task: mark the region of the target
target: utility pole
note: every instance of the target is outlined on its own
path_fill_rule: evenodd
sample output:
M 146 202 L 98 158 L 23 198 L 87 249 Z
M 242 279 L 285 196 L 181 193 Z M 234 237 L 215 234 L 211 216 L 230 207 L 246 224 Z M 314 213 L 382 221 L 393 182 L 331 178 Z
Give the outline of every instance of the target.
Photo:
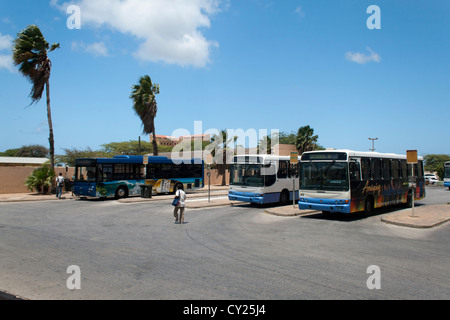
M 370 138 L 368 139 L 372 141 L 372 149 L 368 149 L 371 150 L 373 152 L 375 152 L 374 143 L 377 139 L 378 141 L 378 138 Z

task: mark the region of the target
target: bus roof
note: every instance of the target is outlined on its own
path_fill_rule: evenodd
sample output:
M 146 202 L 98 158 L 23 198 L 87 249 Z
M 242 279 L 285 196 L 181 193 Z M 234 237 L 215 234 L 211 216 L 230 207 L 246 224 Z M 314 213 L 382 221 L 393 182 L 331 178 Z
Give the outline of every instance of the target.
M 288 160 L 290 160 L 290 156 L 280 156 L 269 154 L 250 154 L 246 155 L 235 155 L 232 160 L 233 163 L 242 163 L 240 162 L 249 163 L 263 163 L 266 161 Z
M 402 159 L 406 159 L 406 153 L 405 155 L 401 155 L 392 153 L 381 153 L 377 152 L 361 151 L 357 151 L 345 149 L 333 149 L 331 150 L 323 150 L 309 151 L 304 153 L 304 154 L 315 153 L 345 153 L 350 157 L 360 157 L 381 158 Z M 423 157 L 419 156 L 417 160 L 423 160 Z
M 81 158 L 76 160 L 96 160 L 97 163 L 106 164 L 142 164 L 144 160 L 144 156 L 119 155 L 112 158 Z M 175 160 L 160 156 L 149 156 L 147 162 L 156 164 L 189 163 L 193 164 L 199 161 L 201 159 L 179 159 Z

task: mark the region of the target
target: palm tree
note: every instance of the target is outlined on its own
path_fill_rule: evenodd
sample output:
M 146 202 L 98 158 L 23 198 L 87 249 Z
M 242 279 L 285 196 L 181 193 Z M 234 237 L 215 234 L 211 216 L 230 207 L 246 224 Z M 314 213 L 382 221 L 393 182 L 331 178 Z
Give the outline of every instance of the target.
M 229 157 L 234 155 L 234 151 L 228 147 L 231 143 L 236 143 L 238 137 L 236 136 L 229 137 L 228 133 L 226 129 L 222 130 L 218 130 L 218 133 L 214 135 L 211 139 L 212 144 L 215 148 L 212 151 L 214 159 L 217 155 L 215 153 L 217 147 L 217 151 L 222 153 L 222 158 L 216 162 L 217 169 L 219 174 L 222 175 L 222 186 L 226 185 L 226 171 L 229 166 Z
M 313 129 L 309 126 L 310 125 L 299 128 L 296 139 L 296 145 L 298 152 L 299 150 L 299 155 L 307 151 L 311 151 L 314 150 L 318 147 L 317 143 L 318 137 L 318 135 L 314 135 L 314 129 Z
M 42 97 L 44 89 L 46 89 L 47 105 L 47 113 L 49 128 L 49 138 L 51 167 L 54 168 L 54 139 L 50 103 L 50 87 L 49 82 L 52 64 L 46 53 L 51 52 L 60 47 L 60 44 L 54 44 L 50 47 L 48 42 L 46 41 L 39 28 L 35 25 L 30 25 L 19 34 L 14 42 L 13 55 L 14 64 L 19 67 L 19 72 L 29 79 L 32 84 L 32 89 L 30 95 L 32 101 L 31 104 L 39 102 Z
M 132 93 L 130 97 L 133 101 L 133 108 L 137 115 L 141 118 L 143 125 L 143 134 L 153 134 L 153 152 L 154 156 L 158 156 L 158 148 L 156 139 L 155 124 L 155 119 L 158 111 L 157 106 L 155 95 L 160 93 L 160 88 L 159 84 L 153 84 L 150 76 L 147 75 L 140 78 L 138 85 L 133 85 L 132 89 L 133 89 Z

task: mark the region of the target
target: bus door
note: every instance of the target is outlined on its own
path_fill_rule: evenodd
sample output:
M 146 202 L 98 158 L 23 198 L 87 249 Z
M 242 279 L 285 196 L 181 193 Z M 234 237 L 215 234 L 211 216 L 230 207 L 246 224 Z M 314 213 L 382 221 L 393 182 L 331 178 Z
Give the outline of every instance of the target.
M 361 158 L 351 158 L 349 161 L 350 195 L 351 199 L 351 212 L 360 211 L 364 210 L 365 199 L 365 195 L 363 193 L 364 187 L 362 179 L 361 164 Z
M 361 189 L 361 182 L 362 184 L 361 175 L 361 159 L 359 158 L 351 158 L 349 162 L 349 166 L 350 184 L 350 188 L 352 192 Z

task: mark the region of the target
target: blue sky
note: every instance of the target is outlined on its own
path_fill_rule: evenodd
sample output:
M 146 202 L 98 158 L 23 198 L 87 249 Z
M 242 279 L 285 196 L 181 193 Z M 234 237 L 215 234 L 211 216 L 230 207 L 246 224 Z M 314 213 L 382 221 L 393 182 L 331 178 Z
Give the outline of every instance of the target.
M 407 149 L 417 149 L 421 155 L 435 153 L 450 154 L 450 144 L 443 140 L 449 136 L 446 121 L 450 115 L 450 2 L 446 0 L 421 1 L 409 0 L 174 0 L 79 0 L 75 1 L 41 0 L 0 1 L 0 151 L 32 144 L 48 145 L 48 129 L 45 100 L 28 107 L 31 84 L 17 72 L 10 59 L 12 39 L 29 24 L 38 25 L 49 43 L 60 42 L 62 48 L 49 54 L 53 64 L 51 80 L 51 103 L 57 153 L 63 153 L 63 148 L 96 149 L 106 143 L 150 138 L 143 135 L 140 119 L 135 115 L 129 97 L 132 85 L 137 83 L 140 76 L 149 74 L 153 81 L 160 84 L 161 92 L 157 97 L 159 110 L 156 122 L 157 134 L 171 135 L 179 128 L 194 134 L 194 121 L 202 121 L 203 131 L 214 129 L 295 131 L 301 126 L 310 125 L 319 136 L 319 143 L 328 148 L 344 148 L 365 151 L 372 147 L 369 138 L 379 138 L 375 145 L 377 151 L 404 154 Z M 366 22 L 371 16 L 366 9 L 371 5 L 377 5 L 381 11 L 381 29 L 369 30 Z M 72 16 L 66 12 L 68 4 L 80 7 L 81 29 L 68 29 L 67 20 Z

